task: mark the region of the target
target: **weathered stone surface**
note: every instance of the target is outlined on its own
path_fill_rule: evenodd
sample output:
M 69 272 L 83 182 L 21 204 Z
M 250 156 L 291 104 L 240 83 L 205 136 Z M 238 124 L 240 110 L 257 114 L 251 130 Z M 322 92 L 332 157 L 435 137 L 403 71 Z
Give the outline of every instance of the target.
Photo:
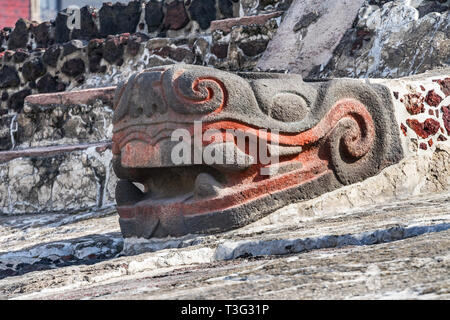
M 20 63 L 24 61 L 30 56 L 29 53 L 22 49 L 18 49 L 14 54 L 13 57 L 13 61 L 16 63 Z
M 102 39 L 93 39 L 89 42 L 88 47 L 89 71 L 92 72 L 99 72 L 101 67 L 100 68 L 100 63 L 102 59 L 103 55 L 103 50 L 104 40 Z
M 164 16 L 163 23 L 163 30 L 177 30 L 181 29 L 186 26 L 189 22 L 189 18 L 184 5 L 184 1 L 176 0 L 166 4 L 166 12 Z
M 100 26 L 100 34 L 103 38 L 109 35 L 114 35 L 124 33 L 134 33 L 139 22 L 141 9 L 140 1 L 130 1 L 129 3 L 125 4 L 118 2 L 113 4 L 111 3 L 104 3 L 102 7 L 98 12 L 99 16 Z
M 449 217 L 447 195 L 412 197 L 375 206 L 356 206 L 350 213 L 348 208 L 339 210 L 332 215 L 318 214 L 309 218 L 296 214 L 297 219 L 278 224 L 254 225 L 218 236 L 200 236 L 148 241 L 125 240 L 124 253 L 151 251 L 143 254 L 123 257 L 111 257 L 122 248 L 114 216 L 103 216 L 107 212 L 89 213 L 82 217 L 58 215 L 37 215 L 33 217 L 14 217 L 0 218 L 0 244 L 7 252 L 0 253 L 0 274 L 6 278 L 0 281 L 0 294 L 1 298 L 30 299 L 132 299 L 216 298 L 225 299 L 297 298 L 374 299 L 399 297 L 406 298 L 446 298 L 449 284 L 445 271 L 448 267 L 448 239 Z M 47 238 L 47 243 L 38 243 L 42 234 Z M 295 211 L 287 209 L 285 213 L 295 215 Z M 235 260 L 240 253 L 244 255 Z
M 361 9 L 355 22 L 355 26 L 347 31 L 336 50 L 333 57 L 322 70 L 316 70 L 309 76 L 314 77 L 387 77 L 392 78 L 422 73 L 429 70 L 450 65 L 450 40 L 447 36 L 450 32 L 450 15 L 448 9 L 444 12 L 439 10 L 420 16 L 420 4 L 425 4 L 432 1 L 416 1 L 412 2 L 400 1 L 391 1 L 379 6 L 371 6 L 367 4 Z M 449 4 L 442 4 L 448 8 Z
M 163 6 L 163 2 L 156 0 L 151 0 L 146 3 L 145 12 L 145 20 L 147 25 L 148 31 L 149 32 L 153 32 L 159 29 L 161 24 L 162 24 L 164 17 Z
M 138 34 L 140 35 L 134 35 L 129 37 L 127 44 L 127 48 L 126 52 L 132 56 L 137 56 L 140 52 L 142 47 L 144 47 L 145 41 L 149 39 L 145 35 L 141 34 Z
M 65 90 L 66 86 L 67 85 L 62 82 L 61 82 L 57 76 L 54 77 L 47 73 L 37 81 L 37 86 L 36 86 L 39 93 L 47 93 L 60 92 Z
M 115 174 L 122 180 L 115 192 L 123 237 L 154 237 L 177 236 L 189 233 L 211 233 L 241 227 L 262 217 L 290 202 L 308 199 L 348 184 L 355 183 L 377 174 L 385 167 L 398 162 L 403 156 L 390 95 L 387 87 L 366 85 L 358 81 L 338 80 L 310 85 L 301 81 L 301 76 L 271 73 L 245 74 L 236 75 L 208 68 L 181 65 L 147 69 L 117 88 L 114 117 L 113 158 Z M 169 140 L 171 132 L 160 133 L 162 124 L 172 130 L 183 129 L 191 135 L 195 132 L 195 121 L 203 122 L 201 132 L 211 129 L 224 130 L 230 126 L 239 128 L 231 142 L 216 139 L 212 142 L 203 137 L 203 147 L 194 147 L 193 153 L 200 152 L 200 162 L 195 167 L 190 155 L 183 163 L 175 163 L 173 151 L 177 143 Z M 264 163 L 258 155 L 253 155 L 237 142 L 239 134 L 253 135 L 261 147 L 262 133 L 252 128 L 259 128 L 276 132 L 277 141 L 287 147 L 270 152 L 279 156 Z M 207 163 L 204 148 L 223 148 L 230 143 L 234 161 Z M 144 183 L 146 193 L 142 193 L 131 182 Z M 247 157 L 251 162 L 240 163 L 237 157 Z M 180 170 L 183 170 L 183 180 L 179 180 Z
M 22 75 L 26 81 L 34 81 L 46 73 L 46 69 L 44 65 L 40 56 L 35 56 L 23 64 L 22 69 Z
M 3 66 L 0 70 L 0 88 L 6 88 L 15 87 L 19 85 L 20 83 L 20 79 L 17 72 L 14 67 L 8 66 Z
M 7 162 L 0 163 L 0 167 L 4 174 L 1 184 L 8 192 L 3 195 L 7 197 L 0 210 L 1 214 L 12 215 L 16 214 L 48 212 L 76 212 L 82 209 L 93 208 L 99 208 L 112 203 L 107 196 L 106 187 L 109 183 L 109 179 L 113 179 L 110 162 L 111 154 L 109 149 L 99 148 L 99 144 L 93 145 L 84 145 L 81 151 L 64 152 L 62 149 L 58 154 L 58 148 L 50 149 L 50 153 L 46 154 L 46 149 L 37 150 L 35 155 L 16 158 Z M 1 152 L 0 157 L 7 156 L 9 152 Z
M 273 37 L 276 33 L 278 27 L 277 18 L 280 13 L 275 13 L 256 17 L 245 17 L 238 19 L 230 19 L 214 21 L 210 29 L 214 29 L 212 36 L 212 42 L 210 50 L 213 55 L 206 55 L 206 61 L 208 64 L 221 69 L 227 70 L 250 71 L 254 70 L 261 55 L 261 51 Z M 253 54 L 253 56 L 246 55 Z
M 31 94 L 31 90 L 27 88 L 16 92 L 10 96 L 8 103 L 8 109 L 10 109 L 14 111 L 19 112 L 23 109 L 24 101 L 27 96 Z
M 257 67 L 263 70 L 273 69 L 278 70 L 282 69 L 305 76 L 315 67 L 319 67 L 326 64 L 333 55 L 333 51 L 346 31 L 351 25 L 359 10 L 365 0 L 354 0 L 345 2 L 329 0 L 318 3 L 312 0 L 296 0 L 292 4 L 286 14 L 283 21 L 278 30 L 276 35 L 269 44 L 267 49 L 258 63 Z
M 53 45 L 47 49 L 43 55 L 43 59 L 44 63 L 52 67 L 56 67 L 57 65 L 58 59 L 62 50 L 62 46 L 58 45 Z
M 93 7 L 89 6 L 85 6 L 80 9 L 80 23 L 81 29 L 74 29 L 71 36 L 72 39 L 81 39 L 88 40 L 99 37 L 99 31 L 97 25 L 94 20 L 94 15 L 98 14 L 95 12 Z
M 233 3 L 234 2 L 238 2 L 238 0 L 218 0 L 218 3 L 220 11 L 225 18 L 231 18 L 234 16 Z
M 202 29 L 208 29 L 212 21 L 216 19 L 216 13 L 215 0 L 192 0 L 189 10 L 191 16 L 193 20 L 197 21 Z
M 124 52 L 124 47 L 128 41 L 128 37 L 119 36 L 117 37 L 108 37 L 103 47 L 103 58 L 110 63 L 115 63 L 121 59 L 122 59 Z
M 28 40 L 28 32 L 31 25 L 31 22 L 25 19 L 20 18 L 16 23 L 14 29 L 11 33 L 8 42 L 8 48 L 11 49 L 24 48 L 27 46 Z
M 69 76 L 74 77 L 78 76 L 84 73 L 85 71 L 85 65 L 83 60 L 79 58 L 74 58 L 76 59 L 71 59 L 65 62 L 62 67 L 61 70 L 63 73 Z
M 71 14 L 67 13 L 67 12 L 66 8 L 65 10 L 59 12 L 56 17 L 55 22 L 55 41 L 58 43 L 64 43 L 70 40 L 70 36 L 71 30 L 67 27 L 68 23 L 67 22 Z
M 429 96 L 436 96 L 445 97 L 443 91 L 445 88 L 440 85 L 448 73 L 448 68 L 443 70 L 394 80 L 385 79 L 371 80 L 371 82 L 382 83 L 386 85 L 391 89 L 392 97 L 396 111 L 397 120 L 403 133 L 401 137 L 403 141 L 404 150 L 408 150 L 413 153 L 417 151 L 417 148 L 435 150 L 436 144 L 440 142 L 446 141 L 447 134 L 443 128 L 446 122 L 446 118 L 442 111 L 450 102 L 448 98 L 443 99 L 436 105 L 437 99 L 425 98 Z M 409 97 L 415 97 L 413 100 Z
M 276 11 L 284 11 L 288 10 L 293 0 L 239 0 L 241 5 L 243 13 L 247 16 L 252 16 L 259 15 Z
M 53 40 L 51 37 L 51 23 L 49 22 L 43 22 L 39 24 L 39 25 L 31 27 L 31 33 L 33 34 L 36 45 L 39 48 L 47 48 L 48 46 Z
M 62 55 L 63 57 L 71 54 L 75 52 L 80 51 L 86 47 L 86 43 L 80 40 L 71 40 L 63 45 L 63 53 Z
M 0 151 L 7 150 L 9 150 L 12 146 L 11 135 L 10 131 L 11 123 L 13 120 L 14 116 L 2 113 L 0 116 Z
M 72 97 L 67 94 L 36 95 L 28 98 L 24 111 L 17 117 L 18 129 L 16 141 L 17 145 L 21 148 L 26 148 L 42 146 L 88 143 L 92 143 L 100 141 L 109 141 L 112 136 L 112 126 L 111 122 L 112 114 L 112 95 L 113 89 L 92 90 L 83 92 L 71 92 Z
M 269 20 L 281 16 L 282 12 L 274 12 L 274 13 L 248 17 L 233 18 L 221 20 L 216 20 L 211 23 L 211 31 L 218 30 L 227 32 L 231 31 L 232 28 L 236 26 L 262 25 L 263 25 Z

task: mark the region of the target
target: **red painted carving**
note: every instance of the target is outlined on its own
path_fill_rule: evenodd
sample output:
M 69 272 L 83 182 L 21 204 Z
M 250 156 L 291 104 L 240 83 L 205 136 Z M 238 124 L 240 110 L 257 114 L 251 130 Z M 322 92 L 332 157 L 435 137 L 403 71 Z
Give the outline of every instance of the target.
M 234 74 L 197 66 L 176 65 L 157 69 L 150 69 L 131 77 L 126 86 L 117 89 L 114 108 L 113 165 L 119 180 L 116 191 L 121 227 L 124 236 L 155 237 L 201 232 L 217 232 L 239 227 L 257 219 L 281 206 L 296 200 L 309 199 L 347 184 L 355 183 L 375 174 L 385 167 L 400 160 L 402 153 L 397 135 L 391 99 L 386 99 L 370 86 L 356 81 L 343 80 L 324 82 L 314 86 L 302 81 L 300 76 L 269 73 Z M 188 136 L 188 158 L 208 149 L 231 145 L 235 156 L 256 160 L 242 164 L 232 159 L 232 163 L 176 162 L 170 156 L 178 142 L 171 139 L 175 130 Z M 237 142 L 240 133 L 244 133 L 250 140 L 256 142 L 259 154 L 253 158 L 249 142 L 241 145 Z M 277 155 L 277 161 L 268 163 L 261 160 L 261 152 L 268 156 Z M 144 193 L 131 183 L 138 182 L 144 185 Z M 206 138 L 213 128 L 216 135 L 214 139 Z
M 330 171 L 330 159 L 324 159 L 321 153 L 328 136 L 332 136 L 334 130 L 340 122 L 344 121 L 346 130 L 342 138 L 343 145 L 350 156 L 356 160 L 362 157 L 369 151 L 373 144 L 375 133 L 374 125 L 371 115 L 361 103 L 352 99 L 345 99 L 338 102 L 314 128 L 298 134 L 282 134 L 276 135 L 280 145 L 297 146 L 302 146 L 304 151 L 294 157 L 288 157 L 284 159 L 280 159 L 281 165 L 297 163 L 302 165 L 301 169 L 294 170 L 285 175 L 272 177 L 268 176 L 261 176 L 260 172 L 261 164 L 255 164 L 253 168 L 247 170 L 243 173 L 228 173 L 229 186 L 233 188 L 233 192 L 221 197 L 190 202 L 165 204 L 158 205 L 151 201 L 142 201 L 138 205 L 122 206 L 118 210 L 120 217 L 129 219 L 141 214 L 154 215 L 159 215 L 165 212 L 181 212 L 185 215 L 194 215 L 204 213 L 213 210 L 224 210 L 239 204 L 245 203 L 262 195 L 299 185 L 316 178 Z M 205 124 L 201 130 L 216 129 L 220 130 L 233 129 L 240 129 L 250 133 L 253 128 L 255 134 L 259 137 L 257 129 L 241 123 L 226 121 Z M 116 133 L 114 139 L 115 145 L 119 147 L 114 151 L 117 155 L 120 149 L 127 148 L 127 141 L 139 139 L 150 142 L 149 131 L 157 132 L 154 127 L 151 131 L 146 127 L 146 134 L 132 136 L 125 138 Z M 138 152 L 134 152 L 130 158 L 126 160 L 130 166 L 141 167 L 141 157 L 138 153 L 149 154 L 143 145 L 137 147 Z M 275 138 L 274 135 L 268 134 L 267 138 L 268 142 Z M 193 128 L 188 129 L 193 133 Z

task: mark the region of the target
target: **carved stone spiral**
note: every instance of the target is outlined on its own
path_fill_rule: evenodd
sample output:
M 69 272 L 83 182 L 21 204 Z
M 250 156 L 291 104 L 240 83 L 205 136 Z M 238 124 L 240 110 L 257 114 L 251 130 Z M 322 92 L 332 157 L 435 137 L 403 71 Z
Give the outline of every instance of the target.
M 361 175 L 365 175 L 375 170 L 378 170 L 377 160 L 372 154 L 375 138 L 375 129 L 372 117 L 368 112 L 360 113 L 352 112 L 341 119 L 333 129 L 328 139 L 332 165 L 339 180 L 344 184 L 350 184 L 361 180 Z M 359 103 L 355 101 L 351 103 Z
M 179 113 L 186 114 L 204 114 L 214 112 L 219 112 L 225 105 L 227 97 L 227 91 L 223 82 L 214 77 L 205 76 L 201 76 L 190 70 L 178 70 L 178 72 L 173 73 L 171 76 L 171 84 L 173 91 L 175 94 L 168 97 L 170 106 Z

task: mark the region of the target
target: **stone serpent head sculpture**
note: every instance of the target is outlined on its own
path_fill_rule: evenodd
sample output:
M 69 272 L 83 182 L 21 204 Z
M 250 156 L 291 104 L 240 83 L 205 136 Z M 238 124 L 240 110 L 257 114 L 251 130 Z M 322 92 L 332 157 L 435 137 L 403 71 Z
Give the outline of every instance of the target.
M 156 237 L 179 236 L 191 233 L 214 233 L 244 226 L 290 203 L 313 198 L 342 186 L 363 180 L 380 172 L 383 168 L 399 161 L 403 157 L 389 90 L 381 85 L 370 85 L 357 80 L 336 80 L 305 82 L 299 75 L 268 73 L 231 73 L 205 67 L 180 64 L 149 69 L 131 76 L 127 82 L 117 88 L 114 105 L 113 166 L 119 181 L 116 188 L 116 198 L 123 237 Z

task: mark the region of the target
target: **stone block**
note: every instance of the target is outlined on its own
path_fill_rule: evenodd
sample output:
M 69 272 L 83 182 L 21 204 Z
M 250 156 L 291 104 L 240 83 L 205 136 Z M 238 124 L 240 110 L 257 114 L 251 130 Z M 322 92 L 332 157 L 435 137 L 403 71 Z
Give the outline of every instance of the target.
M 341 1 L 327 0 L 318 2 L 314 0 L 295 0 L 290 7 L 285 16 L 282 23 L 279 28 L 276 35 L 269 44 L 267 49 L 256 66 L 263 71 L 271 69 L 280 70 L 288 70 L 293 73 L 297 73 L 303 76 L 308 75 L 313 68 L 318 68 L 327 64 L 333 54 L 334 50 L 345 33 L 350 27 L 364 1 L 365 0 L 357 0 Z

